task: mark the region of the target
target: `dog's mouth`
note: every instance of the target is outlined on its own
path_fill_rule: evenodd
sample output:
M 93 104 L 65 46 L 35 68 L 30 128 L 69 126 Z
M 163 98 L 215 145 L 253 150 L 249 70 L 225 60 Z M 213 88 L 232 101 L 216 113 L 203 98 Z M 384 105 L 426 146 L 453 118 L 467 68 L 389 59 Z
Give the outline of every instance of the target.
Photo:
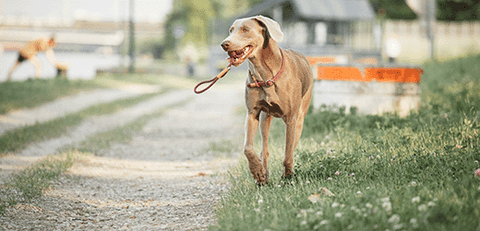
M 227 60 L 234 66 L 237 66 L 243 63 L 253 51 L 253 46 L 249 45 L 240 50 L 233 51 L 229 51 L 228 54 L 230 56 Z

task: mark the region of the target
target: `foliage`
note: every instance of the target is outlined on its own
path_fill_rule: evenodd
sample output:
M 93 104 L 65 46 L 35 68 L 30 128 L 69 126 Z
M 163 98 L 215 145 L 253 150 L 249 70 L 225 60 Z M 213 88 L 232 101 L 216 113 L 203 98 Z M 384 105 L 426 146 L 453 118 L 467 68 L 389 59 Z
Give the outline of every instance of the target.
M 436 0 L 436 19 L 443 21 L 469 21 L 480 20 L 480 2 L 473 0 Z M 417 19 L 416 14 L 410 9 L 405 0 L 369 0 L 372 6 L 377 14 L 383 9 L 385 13 L 385 17 L 391 19 Z
M 374 10 L 377 14 L 379 14 L 383 11 L 385 15 L 383 16 L 390 19 L 416 19 L 417 17 L 416 15 L 410 8 L 406 3 L 405 0 L 370 0 L 370 2 Z
M 480 20 L 480 2 L 475 0 L 437 0 L 437 19 L 444 21 L 469 21 Z
M 240 166 L 231 171 L 231 190 L 222 199 L 217 212 L 218 225 L 211 227 L 215 230 L 406 230 L 475 230 L 480 227 L 480 177 L 475 175 L 475 170 L 480 168 L 480 102 L 478 70 L 479 55 L 441 63 L 428 63 L 423 66 L 425 73 L 422 77 L 422 97 L 423 105 L 419 110 L 404 118 L 391 114 L 379 116 L 370 116 L 347 113 L 341 108 L 322 108 L 310 111 L 305 120 L 305 128 L 295 154 L 295 177 L 289 180 L 282 177 L 282 159 L 284 136 L 273 134 L 270 142 L 270 183 L 262 187 L 256 186 L 250 174 L 245 159 Z M 274 123 L 274 134 L 281 130 L 277 127 L 282 123 Z M 330 196 L 324 192 L 325 187 L 336 195 Z
M 198 47 L 202 47 L 207 45 L 210 38 L 210 22 L 215 18 L 230 18 L 247 11 L 252 6 L 260 2 L 260 0 L 178 0 L 174 0 L 174 7 L 172 12 L 167 17 L 165 25 L 166 32 L 165 43 L 165 49 L 172 51 L 179 46 L 191 43 Z M 179 26 L 185 28 L 185 35 L 178 42 L 174 36 L 174 29 Z

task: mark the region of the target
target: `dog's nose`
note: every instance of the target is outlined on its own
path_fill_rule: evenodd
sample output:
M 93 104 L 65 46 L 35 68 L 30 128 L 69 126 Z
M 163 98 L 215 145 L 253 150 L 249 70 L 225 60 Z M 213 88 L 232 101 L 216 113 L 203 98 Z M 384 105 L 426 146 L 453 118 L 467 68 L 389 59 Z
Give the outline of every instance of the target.
M 221 45 L 224 50 L 227 51 L 231 43 L 229 42 L 231 41 L 225 40 L 227 41 L 223 41 Z

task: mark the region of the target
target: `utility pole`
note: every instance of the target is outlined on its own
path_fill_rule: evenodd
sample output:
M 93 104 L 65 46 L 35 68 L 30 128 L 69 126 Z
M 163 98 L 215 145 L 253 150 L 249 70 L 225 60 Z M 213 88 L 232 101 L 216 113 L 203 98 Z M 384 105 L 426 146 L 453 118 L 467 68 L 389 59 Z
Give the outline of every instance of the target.
M 426 20 L 427 22 L 427 37 L 429 41 L 430 49 L 430 59 L 433 60 L 435 59 L 435 50 L 434 52 L 435 46 L 435 42 L 434 44 L 435 38 L 435 33 L 434 28 L 436 20 L 436 0 L 427 0 L 426 14 L 427 14 Z
M 134 73 L 135 71 L 135 66 L 134 68 L 135 62 L 135 48 L 134 29 L 134 0 L 129 0 L 129 52 L 130 64 L 128 70 L 129 73 Z

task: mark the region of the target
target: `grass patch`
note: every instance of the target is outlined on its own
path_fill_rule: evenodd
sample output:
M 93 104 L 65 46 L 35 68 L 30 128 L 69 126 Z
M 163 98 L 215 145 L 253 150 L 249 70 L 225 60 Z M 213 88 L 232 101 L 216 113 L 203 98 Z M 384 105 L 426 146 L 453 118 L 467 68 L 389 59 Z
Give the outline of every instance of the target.
M 80 160 L 84 154 L 77 152 L 69 152 L 59 155 L 50 155 L 19 172 L 11 175 L 5 184 L 0 190 L 1 191 L 0 200 L 0 214 L 4 214 L 6 208 L 10 206 L 14 206 L 19 203 L 28 202 L 37 197 L 41 196 L 44 190 L 50 188 L 51 182 L 55 180 L 75 163 Z
M 210 142 L 208 146 L 205 150 L 204 152 L 208 152 L 212 153 L 215 157 L 219 158 L 226 157 L 230 158 L 236 153 L 240 150 L 242 145 L 239 139 L 234 140 L 228 139 L 222 139 L 224 140 L 214 142 Z
M 418 112 L 404 118 L 391 114 L 376 116 L 359 115 L 355 113 L 347 113 L 341 108 L 322 108 L 310 111 L 305 120 L 305 129 L 295 154 L 295 179 L 282 179 L 282 165 L 284 141 L 283 124 L 276 119 L 273 124 L 270 151 L 270 165 L 271 183 L 263 187 L 256 186 L 250 174 L 245 159 L 240 166 L 231 170 L 231 190 L 222 199 L 217 210 L 218 223 L 212 230 L 476 230 L 480 228 L 480 177 L 475 176 L 474 171 L 480 168 L 480 92 L 480 80 L 478 76 L 480 56 L 474 56 L 442 63 L 428 63 L 423 66 L 425 73 L 422 78 L 422 94 L 423 106 Z M 335 196 L 322 195 L 323 188 L 330 190 Z
M 109 114 L 139 103 L 162 93 L 151 93 L 107 103 L 95 105 L 79 112 L 70 114 L 64 117 L 55 119 L 44 123 L 39 123 L 29 126 L 27 126 L 9 131 L 0 136 L 0 153 L 4 154 L 8 152 L 15 152 L 24 149 L 29 144 L 61 136 L 66 133 L 68 129 L 81 123 L 85 119 L 91 116 Z
M 25 108 L 31 108 L 36 106 L 53 100 L 61 96 L 69 95 L 77 93 L 83 90 L 89 90 L 102 87 L 99 84 L 93 81 L 74 80 L 56 79 L 30 79 L 23 82 L 12 81 L 0 83 L 0 115 L 16 109 Z

